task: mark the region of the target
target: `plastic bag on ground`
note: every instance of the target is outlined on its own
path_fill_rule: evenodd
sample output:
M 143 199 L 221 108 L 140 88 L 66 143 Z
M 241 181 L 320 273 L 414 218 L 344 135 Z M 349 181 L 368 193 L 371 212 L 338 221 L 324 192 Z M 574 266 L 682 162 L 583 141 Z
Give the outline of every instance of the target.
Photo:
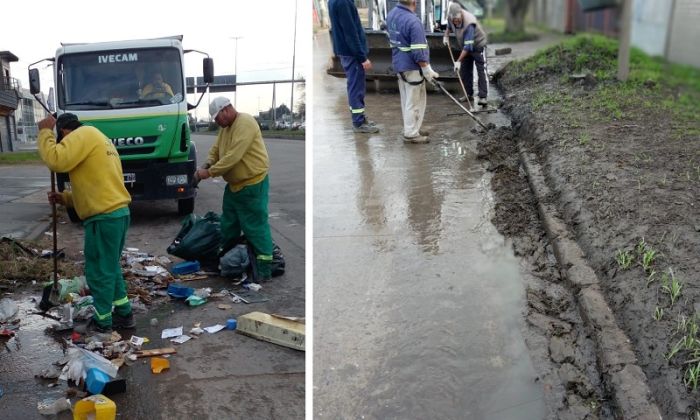
M 15 316 L 19 309 L 17 304 L 12 300 L 8 298 L 0 299 L 0 322 L 4 322 L 10 319 Z
M 218 259 L 218 252 L 221 238 L 220 225 L 220 216 L 213 212 L 208 212 L 203 217 L 192 214 L 185 217 L 182 222 L 182 228 L 171 245 L 167 248 L 167 252 L 172 255 L 176 256 L 185 260 L 201 260 L 210 261 Z
M 240 244 L 234 247 L 230 250 L 220 259 L 221 275 L 224 277 L 240 277 L 247 270 L 251 260 L 249 259 L 246 245 Z

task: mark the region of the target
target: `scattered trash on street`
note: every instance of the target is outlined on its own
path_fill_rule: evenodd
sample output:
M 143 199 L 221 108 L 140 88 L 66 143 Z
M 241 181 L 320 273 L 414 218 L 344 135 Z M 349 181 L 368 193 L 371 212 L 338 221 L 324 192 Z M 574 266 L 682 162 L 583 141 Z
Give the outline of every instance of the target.
M 76 403 L 73 412 L 74 420 L 86 420 L 90 419 L 99 420 L 114 420 L 116 417 L 116 404 L 104 395 L 100 394 L 87 397 L 77 402 Z
M 164 370 L 170 368 L 170 364 L 168 359 L 158 357 L 154 357 L 152 358 L 151 359 L 151 369 L 154 374 L 156 374 L 160 373 Z
M 37 408 L 40 414 L 45 415 L 55 415 L 61 412 L 66 410 L 70 410 L 72 406 L 69 399 L 64 398 L 60 398 L 53 400 L 46 400 L 42 401 L 37 404 Z
M 220 331 L 225 328 L 225 326 L 220 324 L 216 324 L 216 325 L 208 327 L 203 328 L 203 330 L 209 333 L 213 334 Z
M 183 326 L 175 328 L 165 329 L 162 331 L 161 338 L 164 339 L 176 337 L 181 336 L 183 333 Z
M 239 317 L 236 331 L 243 334 L 262 340 L 298 350 L 305 351 L 305 323 L 294 321 L 260 312 L 252 312 Z

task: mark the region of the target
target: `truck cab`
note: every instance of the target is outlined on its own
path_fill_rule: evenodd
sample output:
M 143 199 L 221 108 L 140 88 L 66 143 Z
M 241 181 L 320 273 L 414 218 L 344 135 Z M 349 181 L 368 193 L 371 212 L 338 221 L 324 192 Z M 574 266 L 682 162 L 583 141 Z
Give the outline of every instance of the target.
M 134 200 L 148 200 L 177 199 L 179 215 L 184 215 L 193 212 L 197 188 L 192 187 L 192 177 L 196 168 L 196 150 L 191 138 L 187 111 L 194 106 L 187 104 L 182 36 L 164 38 L 80 44 L 64 44 L 57 50 L 54 62 L 57 115 L 69 112 L 77 115 L 82 123 L 96 127 L 113 142 L 121 158 L 125 185 Z M 68 174 L 57 174 L 57 185 L 60 192 L 70 187 Z M 71 220 L 76 220 L 78 215 L 69 213 Z M 211 64 L 211 75 L 213 79 L 213 64 Z

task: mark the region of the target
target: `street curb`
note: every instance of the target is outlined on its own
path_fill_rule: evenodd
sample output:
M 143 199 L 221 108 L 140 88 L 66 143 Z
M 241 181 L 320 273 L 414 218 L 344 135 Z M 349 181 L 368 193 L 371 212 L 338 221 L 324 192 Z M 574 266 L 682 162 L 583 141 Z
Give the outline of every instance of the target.
M 22 239 L 32 241 L 37 241 L 45 232 L 49 230 L 51 226 L 51 222 L 40 222 Z
M 598 368 L 603 376 L 607 391 L 611 394 L 616 413 L 620 418 L 631 419 L 662 419 L 661 415 L 649 388 L 645 374 L 637 364 L 637 360 L 629 339 L 616 323 L 613 313 L 606 301 L 599 285 L 599 279 L 594 271 L 585 260 L 585 254 L 568 230 L 553 204 L 549 199 L 552 195 L 546 183 L 540 166 L 531 154 L 526 153 L 520 141 L 518 141 L 519 157 L 527 176 L 529 185 L 537 200 L 537 208 L 545 230 L 567 284 L 572 291 L 586 328 L 595 343 Z

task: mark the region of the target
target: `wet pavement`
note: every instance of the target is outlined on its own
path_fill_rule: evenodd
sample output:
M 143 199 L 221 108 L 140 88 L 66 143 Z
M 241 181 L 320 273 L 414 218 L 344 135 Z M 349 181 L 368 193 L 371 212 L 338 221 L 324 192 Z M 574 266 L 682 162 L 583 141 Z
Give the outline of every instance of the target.
M 120 369 L 120 377 L 126 379 L 128 392 L 111 397 L 117 405 L 118 418 L 130 419 L 229 418 L 265 419 L 276 418 L 304 419 L 305 391 L 305 354 L 225 330 L 177 345 L 159 337 L 162 329 L 183 326 L 186 333 L 198 321 L 204 328 L 253 311 L 304 317 L 305 304 L 304 229 L 304 141 L 266 139 L 271 161 L 270 180 L 270 220 L 273 239 L 281 248 L 286 260 L 286 273 L 263 286 L 261 292 L 271 298 L 269 302 L 248 305 L 232 303 L 228 298 L 212 299 L 205 305 L 192 308 L 177 300 L 153 307 L 148 314 L 136 314 L 136 335 L 148 337 L 152 342 L 143 348 L 176 347 L 179 353 L 170 357 L 171 369 L 155 376 L 143 361 Z M 42 418 L 36 407 L 38 400 L 63 396 L 68 386 L 62 381 L 54 388 L 47 387 L 50 382 L 33 376 L 64 356 L 60 341 L 45 332 L 46 326 L 58 323 L 35 315 L 27 315 L 34 305 L 30 298 L 40 299 L 40 292 L 37 287 L 23 292 L 17 291 L 9 297 L 21 302 L 19 316 L 22 320 L 16 336 L 10 339 L 0 339 L 0 388 L 5 393 L 0 398 L 0 418 Z M 181 227 L 175 201 L 135 202 L 132 207 L 132 221 L 127 238 L 127 245 L 155 255 L 166 255 L 166 249 Z M 224 182 L 215 179 L 202 181 L 196 203 L 196 213 L 201 215 L 210 210 L 220 213 Z M 79 260 L 83 234 L 80 224 L 59 224 L 59 247 L 67 247 L 67 252 Z M 215 291 L 234 288 L 231 281 L 213 276 L 206 280 L 192 281 L 186 285 L 197 288 L 210 287 Z M 216 137 L 210 135 L 195 135 L 201 162 Z M 24 175 L 40 177 L 46 170 L 40 164 Z M 231 305 L 230 309 L 217 309 L 219 303 Z M 151 326 L 150 318 L 158 318 L 158 326 Z M 72 418 L 66 411 L 56 418 Z M 122 335 L 128 339 L 130 331 L 123 331 Z M 38 192 L 45 197 L 45 187 Z
M 491 223 L 492 201 L 489 175 L 476 157 L 477 134 L 469 132 L 476 124 L 465 116 L 446 116 L 460 111 L 449 99 L 434 92 L 428 95 L 428 107 L 423 128 L 431 132 L 429 145 L 405 145 L 401 140 L 401 117 L 398 93 L 366 95 L 367 116 L 378 123 L 380 134 L 364 135 L 352 133 L 345 90 L 345 80 L 325 76 L 324 69 L 330 49 L 327 33 L 319 32 L 315 35 L 314 98 L 314 418 L 380 418 L 385 419 L 430 418 L 536 419 L 545 417 L 543 392 L 524 342 L 524 286 L 512 248 Z M 509 126 L 509 121 L 500 114 L 481 114 L 482 121 Z M 498 93 L 491 87 L 489 100 L 496 101 Z
M 0 212 L 3 216 L 0 220 L 0 237 L 7 236 L 18 238 L 36 237 L 41 234 L 43 229 L 49 224 L 51 209 L 46 200 L 46 191 L 50 190 L 50 171 L 41 164 L 26 164 L 24 165 L 12 165 L 0 166 Z

